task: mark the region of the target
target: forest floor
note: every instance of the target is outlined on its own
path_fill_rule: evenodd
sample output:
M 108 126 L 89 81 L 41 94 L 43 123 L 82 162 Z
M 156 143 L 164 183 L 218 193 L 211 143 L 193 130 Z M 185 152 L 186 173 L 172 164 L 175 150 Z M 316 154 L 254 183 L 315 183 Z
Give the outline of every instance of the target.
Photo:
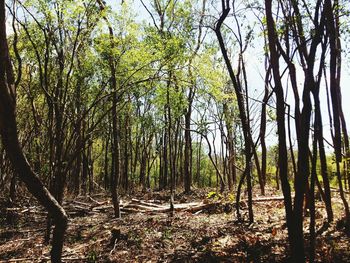
M 167 212 L 153 212 L 134 209 L 122 214 L 122 219 L 114 219 L 112 208 L 107 195 L 94 195 L 90 198 L 83 197 L 68 198 L 64 204 L 69 216 L 69 223 L 64 246 L 63 258 L 64 262 L 288 262 L 288 254 L 287 233 L 284 216 L 284 206 L 282 200 L 254 202 L 255 223 L 250 225 L 236 220 L 231 198 L 229 195 L 220 196 L 208 191 L 198 190 L 189 195 L 178 194 L 174 201 L 185 204 L 191 202 L 197 202 L 214 205 L 194 212 L 188 210 L 178 211 L 171 218 Z M 8 210 L 2 200 L 0 208 L 0 262 L 49 262 L 49 246 L 44 244 L 44 235 L 46 227 L 46 213 L 30 197 L 21 199 L 21 206 Z M 316 262 L 350 262 L 350 238 L 345 236 L 340 221 L 342 204 L 336 193 L 333 200 L 336 219 L 329 227 L 320 232 L 317 238 Z M 156 202 L 159 206 L 166 205 L 169 199 L 168 192 L 154 192 L 141 195 L 132 195 L 139 200 Z M 323 203 L 317 202 L 317 229 L 321 229 L 326 219 Z M 15 217 L 14 222 L 10 225 L 6 223 L 6 215 L 10 211 Z M 241 204 L 242 216 L 247 220 L 248 213 L 244 200 Z M 308 240 L 308 216 L 305 222 L 306 240 Z M 281 194 L 270 190 L 267 196 L 277 196 Z M 124 196 L 123 202 L 132 199 Z M 262 198 L 256 195 L 255 199 Z

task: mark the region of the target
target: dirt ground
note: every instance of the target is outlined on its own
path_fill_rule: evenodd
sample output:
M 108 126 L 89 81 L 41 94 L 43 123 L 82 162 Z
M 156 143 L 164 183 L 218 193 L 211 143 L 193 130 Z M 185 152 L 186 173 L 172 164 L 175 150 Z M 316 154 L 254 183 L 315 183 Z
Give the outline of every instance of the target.
M 69 215 L 69 225 L 66 236 L 63 257 L 63 262 L 288 262 L 288 252 L 287 235 L 284 217 L 284 206 L 281 200 L 258 202 L 254 203 L 255 223 L 249 225 L 236 220 L 232 202 L 229 197 L 213 195 L 208 199 L 208 191 L 202 191 L 189 196 L 179 195 L 174 199 L 183 203 L 197 201 L 216 202 L 215 206 L 194 212 L 184 211 L 176 212 L 173 218 L 167 213 L 132 212 L 123 213 L 121 219 L 113 219 L 113 211 L 106 195 L 94 195 L 92 199 L 103 204 L 98 210 L 84 208 L 84 204 L 91 204 L 91 200 L 86 197 L 70 198 L 64 203 Z M 6 223 L 6 209 L 4 202 L 0 204 L 0 262 L 48 262 L 50 246 L 44 243 L 44 237 L 46 225 L 46 213 L 36 204 L 32 198 L 25 198 L 21 205 L 9 211 L 16 215 L 13 224 Z M 342 213 L 340 200 L 335 195 L 333 199 L 336 219 L 328 228 L 321 231 L 323 225 L 327 220 L 322 202 L 317 203 L 317 227 L 320 231 L 317 239 L 316 262 L 350 262 L 350 238 L 346 237 L 339 222 Z M 165 204 L 168 199 L 168 193 L 155 192 L 137 196 L 141 200 L 156 200 L 160 204 Z M 306 250 L 308 246 L 308 216 L 305 221 Z M 242 202 L 242 215 L 247 219 L 247 210 L 244 202 Z M 127 196 L 122 200 L 128 200 Z

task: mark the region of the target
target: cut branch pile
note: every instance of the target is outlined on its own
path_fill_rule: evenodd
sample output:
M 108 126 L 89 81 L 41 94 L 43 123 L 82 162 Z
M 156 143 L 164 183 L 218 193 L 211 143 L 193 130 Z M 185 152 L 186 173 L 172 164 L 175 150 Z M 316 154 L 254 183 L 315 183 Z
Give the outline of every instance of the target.
M 120 206 L 122 213 L 147 213 L 151 214 L 158 213 L 165 213 L 170 212 L 170 204 L 157 204 L 155 200 L 146 201 L 135 199 L 130 200 L 132 201 L 126 202 L 121 201 Z M 104 212 L 114 207 L 107 201 L 103 202 L 94 201 L 91 203 L 86 203 L 79 201 L 74 200 L 69 203 L 67 203 L 65 207 L 67 211 L 70 216 L 83 216 L 91 214 Z M 189 203 L 174 204 L 174 210 L 178 212 L 180 211 L 194 213 L 200 213 L 201 211 L 215 208 L 220 202 L 207 203 L 201 202 L 193 202 Z
M 89 201 L 72 200 L 64 202 L 64 206 L 66 210 L 71 217 L 80 217 L 94 214 L 103 213 L 113 208 L 113 207 L 109 200 L 103 201 L 98 201 L 89 196 Z M 159 203 L 159 200 L 147 200 L 147 201 L 136 199 L 131 199 L 131 201 L 124 202 L 120 202 L 121 212 L 125 214 L 130 213 L 149 213 L 147 214 L 165 213 L 170 212 L 170 203 Z M 208 202 L 201 202 L 179 203 L 174 203 L 174 211 L 179 212 L 200 213 L 203 211 L 216 209 L 225 202 L 222 201 Z M 34 206 L 30 207 L 25 207 L 5 208 L 9 212 L 11 211 L 23 214 L 24 213 L 33 213 L 37 214 L 46 213 L 40 209 L 40 206 Z M 273 196 L 269 197 L 262 197 L 253 199 L 253 202 L 283 201 L 283 196 Z M 240 202 L 244 205 L 248 200 L 243 200 Z
M 150 200 L 146 201 L 137 199 L 131 199 L 131 201 L 123 202 L 122 200 L 120 203 L 121 212 L 125 214 L 130 213 L 145 213 L 149 214 L 166 213 L 170 212 L 170 203 L 165 203 L 161 204 L 156 201 L 158 200 Z M 84 216 L 90 214 L 105 212 L 114 207 L 107 201 L 97 201 L 89 197 L 90 203 L 86 203 L 79 201 L 74 200 L 67 204 L 66 209 L 70 216 Z M 220 200 L 215 202 L 201 202 L 179 203 L 174 203 L 174 211 L 179 212 L 200 213 L 206 210 L 212 210 L 223 204 Z M 283 196 L 273 196 L 269 197 L 262 197 L 251 200 L 255 202 L 283 201 Z M 245 204 L 246 200 L 245 200 L 240 201 Z
M 128 203 L 123 206 L 122 206 L 121 210 L 125 212 L 132 212 L 155 213 L 163 213 L 170 212 L 170 205 L 168 204 L 157 204 L 153 202 L 147 202 L 140 200 L 136 199 L 132 199 L 131 202 Z M 196 202 L 190 202 L 192 203 L 188 203 L 174 204 L 174 210 L 178 212 L 180 211 L 194 213 L 204 210 L 214 208 L 217 204 L 218 206 L 219 202 L 212 203 Z

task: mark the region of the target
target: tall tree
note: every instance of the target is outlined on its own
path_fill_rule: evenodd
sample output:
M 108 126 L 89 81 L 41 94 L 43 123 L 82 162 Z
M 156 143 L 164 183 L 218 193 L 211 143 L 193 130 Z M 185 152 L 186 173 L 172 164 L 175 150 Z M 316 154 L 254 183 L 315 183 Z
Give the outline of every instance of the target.
M 31 194 L 35 196 L 40 203 L 46 208 L 53 220 L 55 225 L 52 242 L 51 257 L 52 262 L 61 262 L 61 257 L 65 231 L 67 226 L 68 219 L 64 210 L 50 193 L 32 169 L 24 155 L 19 142 L 16 120 L 16 96 L 14 88 L 14 76 L 8 49 L 6 34 L 5 1 L 0 1 L 0 87 L 0 99 L 1 103 L 0 110 L 0 130 L 4 147 L 10 159 L 20 178 L 26 185 Z
M 252 176 L 251 172 L 252 162 L 251 157 L 252 159 L 254 148 L 253 150 L 254 145 L 249 125 L 249 121 L 247 115 L 247 105 L 245 105 L 242 86 L 240 82 L 233 69 L 232 64 L 228 55 L 227 51 L 221 31 L 221 28 L 231 9 L 230 6 L 230 1 L 224 0 L 222 3 L 222 11 L 221 15 L 219 19 L 216 23 L 215 31 L 224 60 L 228 70 L 229 75 L 233 85 L 237 99 L 238 106 L 239 110 L 239 114 L 242 126 L 244 141 L 245 168 L 242 176 L 241 183 L 245 177 L 247 181 L 248 195 L 249 221 L 252 223 L 254 219 L 253 215 L 252 202 Z M 238 217 L 239 215 L 239 204 L 237 207 Z M 238 191 L 237 200 L 239 200 L 239 189 Z
M 341 198 L 345 209 L 346 230 L 349 236 L 350 234 L 350 210 L 349 205 L 344 195 L 343 184 L 341 177 L 340 164 L 342 160 L 342 136 L 341 131 L 343 128 L 343 133 L 346 140 L 345 144 L 346 148 L 346 158 L 349 151 L 349 141 L 345 122 L 342 110 L 341 93 L 340 86 L 341 64 L 341 51 L 339 29 L 339 4 L 337 0 L 334 1 L 326 0 L 325 3 L 326 26 L 329 39 L 330 51 L 329 65 L 330 89 L 333 114 L 333 128 L 334 126 L 333 138 L 336 167 L 336 174 L 338 181 Z
M 278 158 L 279 176 L 281 180 L 281 185 L 284 198 L 284 203 L 286 214 L 286 218 L 288 233 L 289 243 L 291 247 L 291 251 L 295 252 L 295 248 L 294 223 L 291 193 L 290 185 L 288 179 L 288 168 L 287 147 L 286 140 L 285 117 L 284 92 L 281 80 L 279 61 L 279 57 L 277 49 L 277 36 L 272 10 L 272 0 L 266 0 L 265 3 L 266 20 L 267 24 L 268 40 L 270 56 L 270 64 L 271 62 L 274 81 L 274 88 L 277 100 L 276 104 L 278 131 Z
M 111 51 L 108 59 L 109 63 L 110 71 L 110 83 L 112 94 L 112 109 L 111 113 L 112 125 L 112 158 L 111 183 L 110 188 L 111 186 L 112 199 L 114 210 L 114 215 L 117 219 L 121 217 L 119 195 L 119 188 L 120 166 L 120 148 L 119 146 L 120 142 L 120 138 L 118 120 L 117 109 L 119 102 L 119 96 L 117 83 L 116 68 L 116 62 L 114 56 L 111 54 L 115 47 L 115 37 L 113 29 L 107 17 L 105 15 L 104 18 L 108 26 L 110 47 Z M 106 11 L 105 5 L 102 1 L 98 1 L 98 4 L 102 12 Z

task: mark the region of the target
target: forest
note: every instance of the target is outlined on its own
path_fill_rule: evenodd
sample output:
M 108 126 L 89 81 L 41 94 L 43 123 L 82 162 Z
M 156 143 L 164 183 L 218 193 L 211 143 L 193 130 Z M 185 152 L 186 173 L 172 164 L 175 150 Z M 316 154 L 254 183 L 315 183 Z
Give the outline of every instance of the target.
M 350 145 L 346 122 L 350 117 L 349 94 L 350 76 L 350 2 L 345 0 L 124 0 L 0 0 L 0 262 L 350 262 Z

